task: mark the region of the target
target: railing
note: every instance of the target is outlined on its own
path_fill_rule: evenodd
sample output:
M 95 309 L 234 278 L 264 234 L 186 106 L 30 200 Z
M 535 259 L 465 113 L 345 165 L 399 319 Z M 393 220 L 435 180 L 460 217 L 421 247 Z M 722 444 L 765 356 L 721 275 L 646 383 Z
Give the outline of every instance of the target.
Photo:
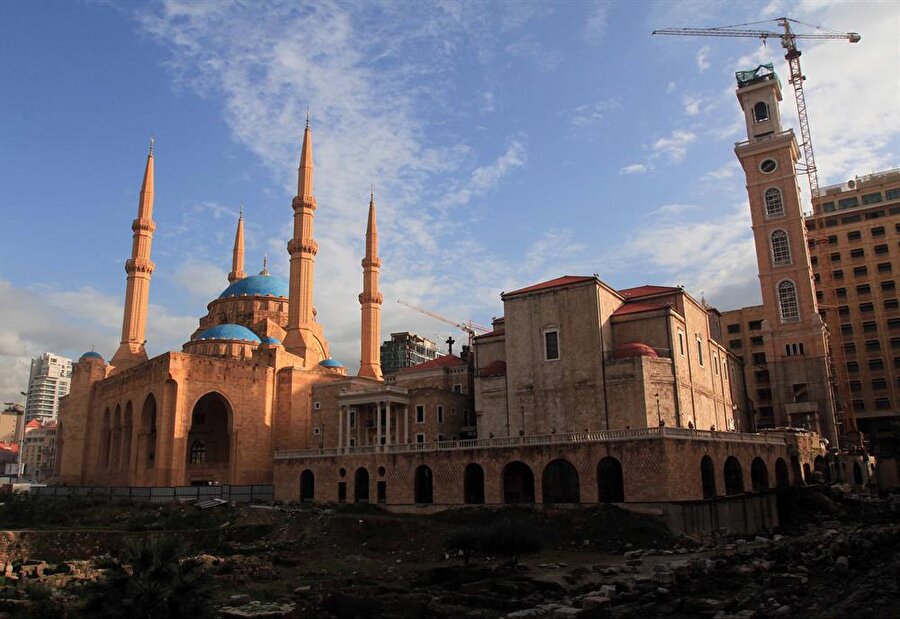
M 900 167 L 887 170 L 862 176 L 857 176 L 853 179 L 855 182 L 854 190 L 859 189 L 861 184 L 866 184 L 870 181 L 875 180 L 879 180 L 900 173 Z M 841 189 L 847 184 L 847 180 L 843 182 L 834 184 L 819 188 L 815 197 L 820 197 L 826 195 L 827 193 L 836 189 Z
M 548 445 L 584 445 L 617 441 L 663 438 L 687 440 L 707 440 L 762 444 L 782 445 L 786 442 L 781 435 L 750 434 L 664 427 L 541 435 L 533 435 L 420 443 L 406 443 L 400 444 L 275 451 L 275 460 L 316 457 L 328 457 L 382 453 L 387 454 L 450 451 Z
M 56 486 L 34 487 L 29 491 L 34 495 L 47 496 L 87 496 L 112 500 L 127 500 L 163 503 L 193 501 L 215 498 L 219 498 L 240 503 L 270 502 L 274 501 L 274 487 L 270 485 L 217 485 L 213 486 L 138 487 L 122 486 Z
M 773 139 L 793 133 L 792 129 L 787 129 L 787 130 L 777 133 L 756 137 L 751 140 L 746 140 L 735 143 L 735 147 L 739 147 L 747 145 L 758 142 L 765 141 Z

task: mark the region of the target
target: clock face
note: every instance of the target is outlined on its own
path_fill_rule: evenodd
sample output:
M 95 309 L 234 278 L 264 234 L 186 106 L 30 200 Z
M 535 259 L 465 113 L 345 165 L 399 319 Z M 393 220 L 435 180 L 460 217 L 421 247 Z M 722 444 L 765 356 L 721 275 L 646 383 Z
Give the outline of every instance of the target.
M 760 165 L 760 170 L 764 173 L 769 174 L 775 171 L 777 167 L 777 162 L 773 159 L 765 159 Z

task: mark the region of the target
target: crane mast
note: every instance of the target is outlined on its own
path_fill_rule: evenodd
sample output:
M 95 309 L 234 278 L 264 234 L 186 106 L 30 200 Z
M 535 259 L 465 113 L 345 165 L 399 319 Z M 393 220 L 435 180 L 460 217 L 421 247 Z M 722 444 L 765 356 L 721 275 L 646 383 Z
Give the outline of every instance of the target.
M 470 320 L 462 321 L 456 321 L 431 311 L 422 308 L 405 301 L 398 299 L 398 303 L 435 319 L 451 325 L 467 333 L 470 347 L 472 344 L 472 340 L 480 333 L 489 332 L 491 329 L 478 324 Z

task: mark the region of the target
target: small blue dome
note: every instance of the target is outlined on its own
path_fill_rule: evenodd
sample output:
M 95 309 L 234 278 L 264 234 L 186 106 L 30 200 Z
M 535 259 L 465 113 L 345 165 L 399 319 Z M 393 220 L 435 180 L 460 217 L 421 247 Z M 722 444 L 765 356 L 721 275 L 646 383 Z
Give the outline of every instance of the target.
M 239 296 L 269 296 L 287 298 L 289 295 L 289 285 L 287 280 L 276 276 L 260 274 L 246 277 L 233 283 L 220 294 L 218 298 L 225 298 Z
M 244 326 L 233 324 L 220 324 L 205 331 L 198 336 L 196 340 L 234 340 L 255 342 L 259 343 L 261 340 L 254 332 Z
M 94 351 L 89 351 L 80 356 L 80 360 L 87 359 L 97 359 L 104 362 L 103 356 L 98 353 Z
M 275 345 L 279 346 L 283 343 L 278 338 L 270 337 L 266 336 L 266 337 L 261 338 L 262 343 Z
M 320 362 L 319 365 L 323 367 L 332 368 L 339 368 L 344 367 L 342 363 L 334 359 L 329 358 Z

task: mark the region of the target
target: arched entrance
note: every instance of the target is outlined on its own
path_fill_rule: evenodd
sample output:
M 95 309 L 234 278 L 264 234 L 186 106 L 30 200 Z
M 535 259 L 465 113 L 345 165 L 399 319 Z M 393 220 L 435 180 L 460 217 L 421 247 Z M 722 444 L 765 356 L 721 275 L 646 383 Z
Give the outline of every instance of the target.
M 131 400 L 126 405 L 123 420 L 123 438 L 122 449 L 121 468 L 123 471 L 130 472 L 132 468 L 131 466 L 133 423 L 133 410 Z
M 812 471 L 810 466 L 808 462 L 803 464 L 803 478 L 805 483 L 810 484 L 812 481 Z
M 855 485 L 862 486 L 864 482 L 862 470 L 860 466 L 859 462 L 854 462 L 853 467 L 853 476 Z
M 563 503 L 580 503 L 580 488 L 578 472 L 572 464 L 564 459 L 557 459 L 550 462 L 544 469 L 542 479 L 542 499 L 544 504 Z
M 509 504 L 533 504 L 535 499 L 534 482 L 534 476 L 532 470 L 524 463 L 520 461 L 514 461 L 507 464 L 504 468 L 502 474 L 504 503 Z
M 215 391 L 206 394 L 198 400 L 192 411 L 190 430 L 187 439 L 187 481 L 192 485 L 203 485 L 209 483 L 230 483 L 231 445 L 231 415 L 229 405 L 223 396 Z
M 466 466 L 464 473 L 464 502 L 467 504 L 484 504 L 484 472 L 482 467 L 476 463 L 471 463 Z
M 776 486 L 777 489 L 787 489 L 790 485 L 790 480 L 788 468 L 786 463 L 783 458 L 778 458 L 775 464 Z
M 157 430 L 157 410 L 155 396 L 151 393 L 146 398 L 142 408 L 140 423 L 139 454 L 138 466 L 151 470 L 154 466 L 156 448 Z
M 714 499 L 717 493 L 716 488 L 715 470 L 713 461 L 710 456 L 706 455 L 701 459 L 701 479 L 703 495 L 703 499 Z
M 109 408 L 106 408 L 104 412 L 101 426 L 99 460 L 99 468 L 104 469 L 109 468 L 110 462 L 111 426 L 111 416 Z
M 354 499 L 356 503 L 369 503 L 369 475 L 366 468 L 361 467 L 357 469 L 354 478 Z
M 731 495 L 740 494 L 744 492 L 744 487 L 742 469 L 739 461 L 733 456 L 729 456 L 726 460 L 724 466 L 724 474 L 726 494 Z
M 766 491 L 769 487 L 768 470 L 764 461 L 761 458 L 757 457 L 751 461 L 751 478 L 752 488 L 754 492 Z
M 599 502 L 604 503 L 615 503 L 624 502 L 625 498 L 624 491 L 624 480 L 622 466 L 619 460 L 613 457 L 605 457 L 598 462 L 597 470 L 598 490 Z
M 122 419 L 121 406 L 117 405 L 114 412 L 111 431 L 110 450 L 110 469 L 114 471 L 118 471 L 120 464 L 120 454 L 122 438 Z
M 790 458 L 790 468 L 793 479 L 793 483 L 798 486 L 802 485 L 804 480 L 803 475 L 803 471 L 801 467 L 800 461 L 798 456 L 792 455 Z
M 414 484 L 414 500 L 416 504 L 429 504 L 433 503 L 433 478 L 431 469 L 425 465 L 421 465 L 415 469 Z
M 314 474 L 311 470 L 307 469 L 300 474 L 300 502 L 313 502 L 315 497 L 315 478 Z

